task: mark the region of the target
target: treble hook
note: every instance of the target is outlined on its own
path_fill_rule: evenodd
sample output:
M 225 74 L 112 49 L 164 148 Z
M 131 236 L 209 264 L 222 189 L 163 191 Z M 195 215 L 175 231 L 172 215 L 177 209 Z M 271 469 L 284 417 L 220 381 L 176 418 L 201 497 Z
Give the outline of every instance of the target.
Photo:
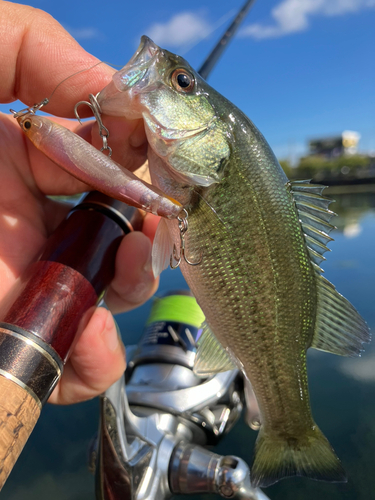
M 27 108 L 25 108 L 19 111 L 16 111 L 10 108 L 10 112 L 13 114 L 14 118 L 18 118 L 25 115 L 30 114 L 36 115 L 35 114 L 36 112 L 49 103 L 49 99 L 45 97 L 45 99 L 38 103 L 34 104 L 34 105 Z
M 177 249 L 175 243 L 173 246 L 173 252 L 170 258 L 170 266 L 173 270 L 179 267 L 183 258 L 188 265 L 195 266 L 199 265 L 202 261 L 202 253 L 198 262 L 194 262 L 190 261 L 186 255 L 185 248 L 185 234 L 188 229 L 188 213 L 186 209 L 182 209 L 183 217 L 179 216 L 177 217 L 180 234 L 180 255 L 177 254 Z M 176 263 L 173 263 L 173 258 Z
M 108 156 L 111 157 L 112 155 L 112 148 L 108 145 L 109 131 L 102 122 L 101 115 L 102 112 L 98 101 L 97 100 L 97 95 L 89 94 L 90 102 L 86 101 L 81 101 L 76 104 L 74 108 L 74 112 L 77 119 L 82 126 L 82 122 L 78 112 L 78 107 L 83 104 L 88 106 L 91 110 L 98 124 L 100 137 L 101 137 L 103 142 L 103 146 L 100 151 L 108 151 Z

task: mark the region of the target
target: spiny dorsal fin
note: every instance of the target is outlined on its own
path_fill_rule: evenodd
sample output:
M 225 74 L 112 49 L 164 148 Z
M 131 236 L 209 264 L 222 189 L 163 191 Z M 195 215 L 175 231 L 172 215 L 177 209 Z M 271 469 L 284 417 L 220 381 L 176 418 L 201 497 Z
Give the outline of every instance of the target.
M 236 367 L 229 352 L 222 346 L 215 336 L 206 322 L 202 324 L 203 332 L 198 342 L 198 349 L 193 370 L 196 375 L 202 377 L 206 377 L 217 373 L 235 369 Z
M 325 187 L 317 184 L 312 184 L 308 181 L 291 181 L 290 188 L 295 201 L 310 257 L 315 269 L 320 273 L 324 271 L 318 265 L 325 259 L 323 255 L 328 250 L 326 243 L 333 240 L 329 235 L 330 231 L 335 227 L 329 223 L 331 219 L 336 214 L 328 209 L 328 205 L 333 201 L 321 195 L 322 192 Z
M 301 221 L 302 226 L 305 234 L 308 237 L 314 238 L 315 240 L 321 242 L 319 243 L 325 244 L 333 240 L 334 239 L 330 237 L 326 231 L 319 229 L 315 226 L 311 224 L 307 223 Z M 325 229 L 329 231 L 333 229 L 333 226 L 330 227 Z
M 344 356 L 359 356 L 363 349 L 362 344 L 370 341 L 370 334 L 369 329 L 366 323 L 350 302 L 337 292 L 333 284 L 332 284 L 322 276 L 317 274 L 318 295 L 317 316 L 314 334 L 311 347 L 321 350 Z

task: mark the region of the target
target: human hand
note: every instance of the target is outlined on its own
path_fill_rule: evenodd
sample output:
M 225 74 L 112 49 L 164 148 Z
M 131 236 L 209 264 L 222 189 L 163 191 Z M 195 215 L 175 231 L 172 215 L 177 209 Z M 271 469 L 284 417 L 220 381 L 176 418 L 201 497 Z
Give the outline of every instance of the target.
M 24 136 L 16 121 L 11 116 L 0 114 L 0 284 L 0 302 L 18 277 L 38 254 L 47 239 L 66 215 L 70 207 L 47 198 L 46 195 L 70 195 L 87 190 L 87 186 L 63 171 L 37 150 Z M 61 81 L 77 72 L 91 67 L 99 61 L 84 51 L 60 25 L 46 13 L 33 8 L 2 1 L 0 5 L 0 57 L 2 72 L 0 83 L 0 102 L 10 102 L 19 99 L 29 106 L 48 97 Z M 121 376 L 125 367 L 124 351 L 111 313 L 103 308 L 97 308 L 74 348 L 60 381 L 50 398 L 52 403 L 67 404 L 91 398 L 102 392 Z M 151 244 L 158 220 L 150 214 L 144 220 L 142 232 L 135 232 L 126 236 L 120 246 L 116 259 L 116 274 L 106 296 L 106 303 L 113 312 L 125 311 L 140 305 L 156 291 L 157 282 L 153 277 L 150 264 Z M 45 110 L 61 117 L 73 117 L 73 109 L 76 102 L 87 99 L 88 94 L 100 91 L 110 80 L 113 70 L 101 63 L 88 72 L 81 73 L 59 86 Z M 144 131 L 140 121 L 121 121 L 121 142 L 111 143 L 116 154 L 114 158 L 132 171 L 141 165 L 146 157 Z M 100 147 L 96 124 L 89 123 L 77 128 L 74 122 L 60 118 L 55 120 Z M 118 120 L 111 122 L 111 130 L 120 125 Z M 91 141 L 91 134 L 98 139 Z

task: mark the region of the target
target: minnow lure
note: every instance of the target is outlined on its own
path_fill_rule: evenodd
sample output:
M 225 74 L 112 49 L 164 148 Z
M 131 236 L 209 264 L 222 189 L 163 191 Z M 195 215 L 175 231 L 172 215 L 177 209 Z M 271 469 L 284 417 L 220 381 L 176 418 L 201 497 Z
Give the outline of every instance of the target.
M 182 208 L 181 204 L 172 198 L 164 194 L 157 188 L 145 182 L 104 154 L 73 132 L 45 117 L 36 115 L 35 110 L 40 108 L 43 103 L 17 113 L 13 112 L 20 126 L 27 136 L 36 147 L 59 166 L 78 179 L 105 194 L 150 213 L 167 218 L 176 218 L 181 212 Z

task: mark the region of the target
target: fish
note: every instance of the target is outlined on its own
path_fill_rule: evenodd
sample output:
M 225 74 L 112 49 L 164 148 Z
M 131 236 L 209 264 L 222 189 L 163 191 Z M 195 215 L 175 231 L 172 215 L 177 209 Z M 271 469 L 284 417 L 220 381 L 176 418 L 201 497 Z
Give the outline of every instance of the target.
M 159 47 L 144 35 L 138 50 L 125 67 L 114 74 L 111 82 L 96 96 L 104 114 L 143 119 L 148 143 L 148 159 L 152 183 L 181 203 L 186 213 L 177 221 L 161 219 L 155 238 L 153 256 L 156 274 L 169 263 L 170 255 L 179 263 L 183 274 L 206 318 L 198 351 L 195 372 L 203 376 L 238 366 L 249 382 L 259 406 L 260 425 L 251 466 L 251 482 L 254 487 L 266 487 L 285 477 L 304 476 L 317 480 L 345 482 L 346 476 L 342 465 L 330 444 L 313 419 L 310 407 L 305 352 L 311 347 L 339 355 L 358 356 L 370 338 L 368 326 L 357 311 L 322 274 L 321 266 L 333 226 L 330 221 L 334 214 L 329 208 L 330 201 L 322 195 L 324 187 L 305 181 L 290 182 L 262 134 L 245 114 L 203 80 L 183 58 Z
M 45 117 L 26 112 L 19 115 L 15 113 L 18 123 L 26 135 L 35 146 L 59 166 L 78 179 L 94 188 L 111 197 L 152 214 L 172 219 L 177 218 L 181 211 L 182 207 L 180 203 L 163 193 L 155 187 L 140 179 L 97 149 L 75 133 Z

